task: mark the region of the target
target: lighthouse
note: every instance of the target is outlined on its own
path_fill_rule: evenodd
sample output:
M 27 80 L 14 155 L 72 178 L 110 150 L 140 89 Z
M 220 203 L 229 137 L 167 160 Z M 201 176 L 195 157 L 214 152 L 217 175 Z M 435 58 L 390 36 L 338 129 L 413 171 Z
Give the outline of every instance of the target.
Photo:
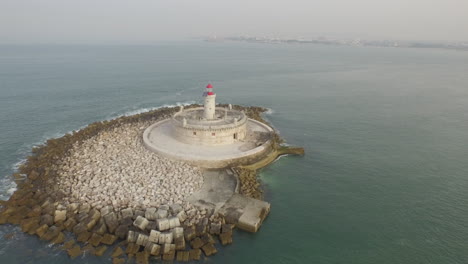
M 149 135 L 154 128 L 158 127 L 158 136 L 154 137 L 160 139 L 160 135 L 164 131 L 167 135 L 164 140 L 160 141 L 161 147 L 167 149 L 170 153 L 174 153 L 173 157 L 181 158 L 186 154 L 180 154 L 186 149 L 194 153 L 203 152 L 195 146 L 203 146 L 208 147 L 223 146 L 233 149 L 233 154 L 237 155 L 241 146 L 246 146 L 245 150 L 258 146 L 258 142 L 265 144 L 270 137 L 272 130 L 267 126 L 257 121 L 249 119 L 243 111 L 234 109 L 230 106 L 222 105 L 216 105 L 216 95 L 213 90 L 213 86 L 209 83 L 206 87 L 202 87 L 204 104 L 198 107 L 191 107 L 185 110 L 183 107 L 169 119 L 155 123 L 153 128 L 148 128 L 143 137 L 146 142 L 147 146 L 157 152 L 160 150 L 154 150 L 153 137 Z M 222 149 L 214 148 L 212 149 L 203 149 L 217 157 L 217 153 Z M 260 145 L 265 151 L 267 145 Z M 237 156 L 233 160 L 237 159 Z
M 209 120 L 213 120 L 215 117 L 215 100 L 216 96 L 214 92 L 213 91 L 213 86 L 210 84 L 209 83 L 206 87 L 206 91 L 204 95 L 205 96 L 204 107 L 204 119 Z

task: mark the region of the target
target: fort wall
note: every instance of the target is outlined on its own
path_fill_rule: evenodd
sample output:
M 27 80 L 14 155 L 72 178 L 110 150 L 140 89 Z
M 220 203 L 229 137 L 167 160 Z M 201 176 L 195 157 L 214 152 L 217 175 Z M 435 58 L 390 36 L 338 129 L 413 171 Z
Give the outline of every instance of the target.
M 176 149 L 167 149 L 155 144 L 151 140 L 151 133 L 156 131 L 158 127 L 162 127 L 166 123 L 171 121 L 171 119 L 166 119 L 152 125 L 146 129 L 143 135 L 143 143 L 146 148 L 165 157 L 177 160 L 181 160 L 193 165 L 205 168 L 222 168 L 226 167 L 253 163 L 263 158 L 272 151 L 273 142 L 271 138 L 262 144 L 249 150 L 235 153 L 227 153 L 223 155 L 204 156 L 198 155 L 195 153 L 188 154 L 180 152 Z M 262 123 L 252 119 L 247 119 L 247 122 L 251 122 L 254 124 L 263 128 L 265 132 L 274 133 L 270 127 Z M 158 137 L 157 133 L 155 136 Z
M 185 143 L 190 144 L 207 146 L 211 146 L 232 144 L 235 142 L 244 140 L 247 134 L 247 121 L 248 119 L 245 114 L 239 111 L 229 110 L 222 108 L 217 108 L 216 111 L 223 113 L 226 111 L 231 115 L 235 115 L 241 118 L 238 120 L 229 120 L 221 118 L 221 119 L 212 121 L 208 120 L 202 120 L 196 123 L 181 120 L 182 115 L 185 114 L 190 115 L 190 112 L 194 112 L 202 110 L 204 108 L 197 108 L 195 109 L 186 110 L 183 112 L 176 113 L 172 119 L 173 129 L 173 136 L 178 140 Z

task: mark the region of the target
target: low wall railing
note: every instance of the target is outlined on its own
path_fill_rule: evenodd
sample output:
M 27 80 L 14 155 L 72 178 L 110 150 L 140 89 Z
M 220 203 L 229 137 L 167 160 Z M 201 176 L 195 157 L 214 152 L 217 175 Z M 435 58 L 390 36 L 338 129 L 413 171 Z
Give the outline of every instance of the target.
M 179 128 L 190 130 L 212 131 L 219 130 L 219 131 L 224 130 L 236 128 L 245 125 L 248 119 L 246 115 L 242 112 L 235 110 L 227 110 L 231 112 L 236 112 L 242 117 L 236 122 L 234 122 L 230 124 L 216 125 L 206 125 L 208 124 L 196 125 L 187 123 L 184 125 L 183 121 L 177 119 L 178 116 L 184 112 L 179 112 L 175 114 L 172 118 L 173 123 Z M 203 110 L 203 108 L 195 108 L 193 109 L 185 110 L 186 112 Z M 224 111 L 224 108 L 216 108 L 216 110 L 223 111 Z

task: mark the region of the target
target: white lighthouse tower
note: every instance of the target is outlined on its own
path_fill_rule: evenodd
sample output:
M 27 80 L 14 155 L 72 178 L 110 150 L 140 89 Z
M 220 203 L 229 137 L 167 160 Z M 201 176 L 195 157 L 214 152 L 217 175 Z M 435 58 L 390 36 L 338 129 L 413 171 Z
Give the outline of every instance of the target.
M 213 120 L 215 117 L 215 100 L 216 96 L 214 92 L 213 91 L 213 86 L 210 84 L 209 83 L 206 87 L 205 97 L 204 108 L 204 119 L 209 120 Z

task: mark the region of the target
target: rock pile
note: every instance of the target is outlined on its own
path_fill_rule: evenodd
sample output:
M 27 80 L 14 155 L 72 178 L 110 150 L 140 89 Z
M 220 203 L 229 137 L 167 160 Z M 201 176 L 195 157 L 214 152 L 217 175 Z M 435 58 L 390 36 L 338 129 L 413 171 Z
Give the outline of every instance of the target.
M 100 257 L 107 251 L 109 246 L 117 245 L 114 249 L 112 255 L 114 263 L 122 263 L 124 255 L 131 257 L 136 257 L 139 263 L 148 263 L 149 256 L 170 260 L 187 261 L 200 259 L 202 255 L 209 256 L 217 252 L 215 245 L 218 239 L 223 246 L 232 243 L 232 230 L 234 225 L 225 223 L 225 218 L 208 210 L 196 208 L 189 204 L 182 206 L 178 204 L 162 205 L 157 208 L 147 208 L 146 210 L 132 209 L 115 210 L 112 206 L 106 206 L 98 210 L 85 203 L 80 204 L 74 203 L 64 206 L 47 198 L 46 194 L 32 192 L 26 187 L 16 192 L 10 199 L 7 205 L 0 213 L 0 224 L 9 223 L 19 225 L 24 232 L 55 244 L 63 244 L 62 248 L 66 250 L 72 259 L 87 252 Z M 74 234 L 76 238 L 66 241 L 66 231 Z M 119 238 L 124 241 L 118 243 Z
M 233 225 L 226 224 L 223 217 L 206 211 L 199 212 L 193 210 L 186 211 L 177 205 L 167 206 L 163 205 L 156 211 L 152 208 L 146 209 L 145 216 L 137 215 L 134 221 L 126 236 L 126 254 L 131 256 L 136 255 L 137 259 L 147 260 L 151 256 L 158 256 L 165 260 L 175 260 L 180 261 L 199 260 L 203 252 L 207 256 L 214 255 L 217 251 L 215 246 L 216 242 L 215 237 L 218 236 L 222 244 L 225 245 L 232 243 L 232 233 Z M 201 218 L 195 224 L 187 219 L 192 218 L 196 214 L 200 214 Z
M 217 252 L 215 245 L 218 239 L 223 246 L 232 243 L 232 231 L 234 222 L 209 210 L 196 207 L 185 201 L 187 197 L 200 188 L 204 181 L 200 170 L 180 162 L 175 162 L 160 157 L 144 148 L 141 142 L 141 136 L 144 129 L 152 123 L 169 117 L 178 109 L 174 108 L 162 108 L 155 111 L 108 121 L 94 123 L 81 130 L 56 139 L 49 139 L 45 145 L 33 149 L 33 153 L 15 176 L 19 188 L 7 201 L 0 201 L 0 224 L 6 223 L 19 225 L 24 232 L 55 244 L 62 244 L 72 259 L 87 252 L 101 257 L 111 245 L 115 248 L 112 253 L 113 263 L 125 263 L 125 255 L 136 258 L 138 263 L 147 263 L 150 256 L 166 260 L 188 261 L 201 259 L 202 253 L 209 257 Z M 265 110 L 261 108 L 246 107 L 248 114 L 257 116 Z M 255 193 L 258 186 L 248 179 L 253 184 L 247 184 L 243 191 Z M 66 242 L 67 233 L 72 233 L 76 236 Z
M 180 162 L 169 160 L 145 149 L 141 141 L 142 130 L 150 125 L 150 121 L 133 124 L 125 124 L 103 132 L 72 147 L 69 156 L 63 159 L 56 169 L 58 173 L 56 186 L 50 186 L 49 189 L 56 188 L 68 194 L 64 199 L 69 203 L 88 203 L 93 207 L 99 209 L 107 205 L 111 205 L 116 209 L 157 207 L 163 204 L 182 203 L 195 191 L 201 188 L 203 181 L 202 174 L 199 169 Z
M 239 192 L 247 197 L 249 197 L 257 199 L 262 199 L 263 193 L 261 186 L 256 175 L 256 171 L 242 168 L 235 168 L 235 170 L 239 178 L 240 184 L 240 188 Z

